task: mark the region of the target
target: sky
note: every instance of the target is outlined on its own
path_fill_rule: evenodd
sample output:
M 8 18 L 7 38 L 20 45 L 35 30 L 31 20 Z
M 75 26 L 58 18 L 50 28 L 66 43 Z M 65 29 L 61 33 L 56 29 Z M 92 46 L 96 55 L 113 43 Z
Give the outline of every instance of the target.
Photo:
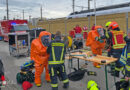
M 21 19 L 23 18 L 23 14 L 22 13 L 24 9 L 25 13 L 25 19 L 28 19 L 30 15 L 32 17 L 30 18 L 35 18 L 40 17 L 40 9 L 41 5 L 43 8 L 43 17 L 48 18 L 56 18 L 67 17 L 72 11 L 72 0 L 8 0 L 9 2 L 9 16 L 12 20 L 12 18 L 17 18 Z M 96 0 L 96 7 L 101 7 L 106 6 L 113 5 L 117 4 L 130 2 L 130 0 Z M 0 20 L 3 19 L 4 16 L 6 16 L 6 0 L 0 0 Z M 88 6 L 87 2 L 89 1 L 87 0 L 75 0 L 75 5 L 78 6 L 82 6 L 86 7 Z M 94 7 L 94 3 L 93 1 L 95 0 L 92 0 L 90 3 L 90 8 L 93 8 Z M 82 10 L 82 8 L 78 7 L 75 7 L 75 11 L 79 11 Z M 84 10 L 88 9 L 87 8 L 83 8 L 83 11 Z

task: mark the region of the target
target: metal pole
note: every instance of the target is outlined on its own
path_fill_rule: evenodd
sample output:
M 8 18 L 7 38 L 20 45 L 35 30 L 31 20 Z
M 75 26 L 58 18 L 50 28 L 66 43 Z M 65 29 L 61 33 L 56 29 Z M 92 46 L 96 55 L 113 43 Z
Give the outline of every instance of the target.
M 127 34 L 128 36 L 128 11 L 126 14 L 126 24 Z
M 81 9 L 82 7 L 82 12 L 84 8 L 82 5 Z
M 29 15 L 29 20 L 31 23 L 31 15 Z
M 24 19 L 24 9 L 23 11 L 23 21 Z
M 67 20 L 66 19 L 64 20 L 65 26 L 65 37 L 67 34 Z
M 88 0 L 88 11 L 90 8 L 90 1 L 92 0 Z
M 49 25 L 49 32 L 51 32 L 50 27 L 50 21 L 48 19 Z
M 78 59 L 78 71 L 79 69 L 79 57 Z
M 94 6 L 95 18 L 95 27 L 96 25 L 96 0 L 94 0 Z
M 42 19 L 42 5 L 41 7 L 41 21 Z
M 8 0 L 6 0 L 6 4 L 7 10 L 7 20 L 9 20 L 9 11 L 8 4 Z
M 90 15 L 88 15 L 88 30 L 90 30 Z M 88 13 L 90 10 L 90 1 L 92 0 L 88 0 Z
M 107 70 L 107 65 L 105 65 L 105 73 L 106 85 L 106 90 L 109 90 L 108 85 L 108 81 Z
M 73 15 L 75 11 L 75 0 L 72 0 L 73 5 L 72 3 Z

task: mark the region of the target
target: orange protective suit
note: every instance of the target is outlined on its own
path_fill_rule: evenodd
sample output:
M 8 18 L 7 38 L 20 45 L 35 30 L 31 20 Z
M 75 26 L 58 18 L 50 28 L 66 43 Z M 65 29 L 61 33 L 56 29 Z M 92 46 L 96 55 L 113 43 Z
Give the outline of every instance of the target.
M 39 38 L 34 39 L 31 44 L 31 56 L 30 56 L 32 61 L 33 59 L 35 63 L 35 84 L 41 84 L 41 76 L 44 69 L 44 67 L 46 71 L 45 78 L 47 81 L 50 81 L 50 79 L 48 67 L 48 60 L 49 56 L 46 51 L 47 49 L 47 47 L 46 47 L 42 44 L 41 37 L 45 35 L 52 35 L 50 33 L 46 31 L 42 31 L 39 36 Z
M 99 28 L 103 28 L 101 26 L 97 26 L 96 25 L 95 30 L 91 30 L 88 34 L 88 36 L 86 42 L 86 46 L 90 46 L 91 48 L 92 53 L 96 55 L 102 55 L 102 49 L 104 48 L 105 44 L 105 40 L 103 40 L 103 43 L 102 43 L 97 40 L 96 39 L 97 36 L 99 39 L 100 36 L 97 30 Z M 96 66 L 99 64 L 94 62 L 93 65 Z

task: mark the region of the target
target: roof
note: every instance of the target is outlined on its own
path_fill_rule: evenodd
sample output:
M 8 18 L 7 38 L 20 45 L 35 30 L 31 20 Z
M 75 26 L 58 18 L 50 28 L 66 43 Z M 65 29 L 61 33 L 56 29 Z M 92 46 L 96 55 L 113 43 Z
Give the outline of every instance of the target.
M 130 3 L 126 3 L 122 4 L 114 5 L 109 6 L 96 8 L 96 16 L 103 15 L 112 14 L 119 13 L 130 12 Z M 66 18 L 73 18 L 82 17 L 86 17 L 92 15 L 92 16 L 95 15 L 94 9 L 89 9 L 91 10 L 86 10 L 78 12 L 72 13 Z

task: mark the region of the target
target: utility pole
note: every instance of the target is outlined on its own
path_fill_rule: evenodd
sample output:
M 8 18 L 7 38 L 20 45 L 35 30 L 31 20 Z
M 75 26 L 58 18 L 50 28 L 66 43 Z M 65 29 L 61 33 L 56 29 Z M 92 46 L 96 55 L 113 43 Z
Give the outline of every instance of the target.
M 94 6 L 95 18 L 95 27 L 96 25 L 96 0 L 94 0 Z
M 41 10 L 40 8 L 41 14 L 41 21 L 42 19 L 42 4 L 41 6 Z
M 29 15 L 29 22 L 31 22 L 31 15 Z
M 128 11 L 126 14 L 126 26 L 127 32 L 126 32 L 128 36 Z
M 88 28 L 90 31 L 90 15 L 88 15 Z M 88 0 L 88 11 L 90 14 L 89 10 L 90 12 L 90 1 L 92 0 Z
M 72 0 L 72 2 L 73 4 L 72 3 L 73 14 L 75 13 L 75 0 Z
M 92 0 L 88 0 L 88 10 L 90 10 L 90 1 Z
M 8 4 L 8 0 L 6 0 L 6 4 L 7 10 L 7 20 L 9 20 L 9 11 Z
M 23 21 L 24 19 L 24 8 L 23 10 Z

